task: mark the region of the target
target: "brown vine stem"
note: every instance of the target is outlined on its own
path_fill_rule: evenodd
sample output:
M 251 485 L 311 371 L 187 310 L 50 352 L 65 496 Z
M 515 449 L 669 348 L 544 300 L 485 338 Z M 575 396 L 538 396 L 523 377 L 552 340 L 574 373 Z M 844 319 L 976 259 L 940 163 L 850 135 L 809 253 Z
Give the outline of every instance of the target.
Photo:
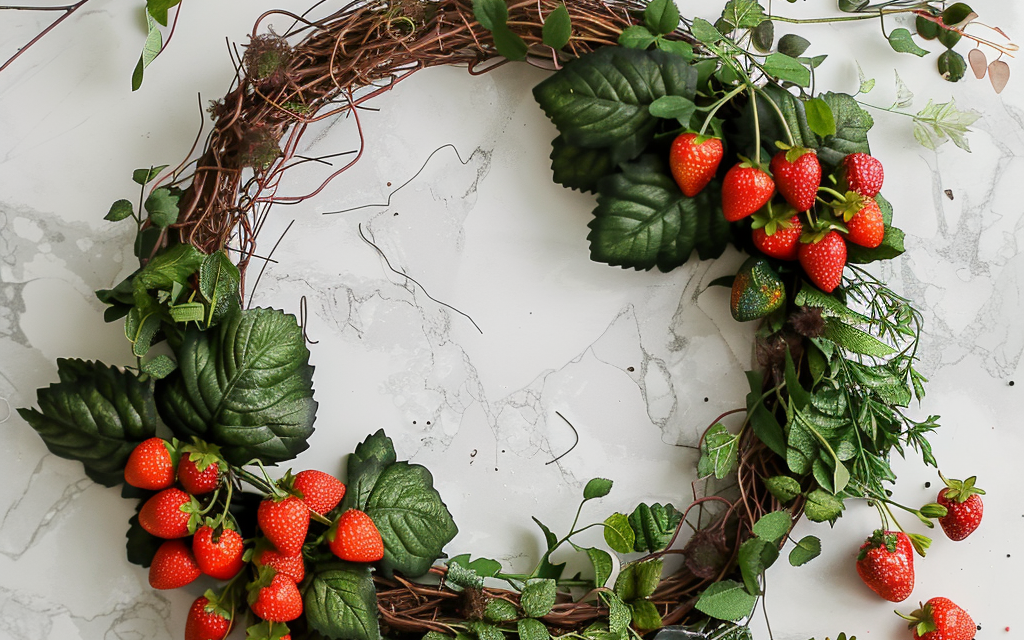
M 64 11 L 63 15 L 59 17 L 31 40 L 0 66 L 0 72 L 2 72 L 16 60 L 26 51 L 90 0 L 79 0 L 79 2 L 69 5 L 50 7 L 28 6 L 0 6 L 0 10 L 29 11 Z

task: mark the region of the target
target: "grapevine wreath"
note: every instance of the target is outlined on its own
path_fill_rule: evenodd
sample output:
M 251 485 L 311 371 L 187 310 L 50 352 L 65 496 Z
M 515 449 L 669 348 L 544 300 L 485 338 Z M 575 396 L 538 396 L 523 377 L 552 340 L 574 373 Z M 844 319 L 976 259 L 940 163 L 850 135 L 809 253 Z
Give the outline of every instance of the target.
M 924 379 L 915 368 L 922 314 L 863 266 L 901 255 L 904 239 L 880 190 L 886 174 L 867 144 L 873 119 L 850 94 L 816 91 L 813 74 L 824 58 L 803 57 L 808 41 L 793 34 L 774 39 L 775 17 L 754 0 L 728 0 L 718 22 L 683 19 L 667 0 L 530 0 L 393 0 L 353 3 L 319 20 L 278 10 L 262 16 L 238 62 L 233 90 L 209 108 L 215 124 L 201 154 L 171 171 L 156 167 L 135 171 L 141 202 L 116 201 L 106 219 L 135 221 L 138 270 L 113 288 L 97 292 L 108 322 L 122 321 L 136 361 L 127 367 L 58 359 L 59 382 L 38 391 L 38 409 L 18 410 L 56 455 L 81 460 L 89 477 L 139 502 L 127 534 L 128 559 L 148 569 L 153 588 L 178 588 L 205 574 L 224 581 L 194 601 L 185 629 L 188 640 L 214 640 L 245 627 L 249 637 L 367 640 L 414 637 L 543 640 L 551 636 L 609 640 L 663 633 L 690 638 L 749 639 L 748 620 L 763 590 L 763 573 L 786 550 L 790 564 L 802 565 L 821 553 L 818 537 L 788 538 L 797 519 L 835 523 L 851 499 L 876 507 L 883 523 L 862 547 L 856 570 L 877 595 L 898 603 L 911 595 L 915 551 L 923 557 L 931 540 L 902 527 L 893 513 L 902 510 L 929 529 L 937 519 L 951 538 L 964 539 L 980 522 L 981 504 L 973 479 L 948 481 L 934 503 L 912 508 L 893 501 L 890 456 L 916 450 L 926 465 L 938 466 L 928 442 L 938 417 L 914 420 L 906 409 L 924 396 Z M 692 258 L 714 260 L 731 244 L 750 255 L 735 275 L 712 283 L 731 288 L 731 313 L 737 321 L 757 321 L 754 367 L 738 433 L 716 420 L 700 437 L 699 483 L 714 488 L 681 511 L 670 504 L 642 504 L 587 527 L 576 518 L 564 536 L 539 523 L 547 548 L 531 572 L 513 575 L 492 559 L 444 553 L 458 530 L 426 468 L 402 460 L 383 430 L 368 436 L 348 458 L 345 482 L 316 470 L 272 478 L 264 467 L 287 462 L 306 448 L 316 413 L 306 339 L 295 317 L 270 308 L 244 308 L 246 274 L 258 230 L 273 204 L 301 200 L 276 195 L 284 171 L 298 163 L 297 144 L 309 125 L 356 109 L 422 68 L 461 64 L 477 75 L 517 59 L 551 69 L 532 94 L 559 131 L 551 155 L 554 182 L 598 196 L 589 235 L 592 259 L 622 268 L 672 270 Z M 910 18 L 918 37 L 942 42 L 937 70 L 953 82 L 964 76 L 969 64 L 954 48 L 963 37 L 1000 54 L 991 64 L 980 47 L 970 52 L 970 66 L 1000 91 L 1009 74 L 1001 55 L 1015 50 L 968 30 L 976 16 L 964 3 L 839 1 L 845 20 Z M 960 607 L 937 597 L 907 617 L 917 636 L 970 639 L 975 625 Z M 913 114 L 918 141 L 933 147 L 948 138 L 960 146 L 973 116 L 948 103 Z M 610 551 L 577 546 L 574 535 L 600 525 L 609 550 L 632 555 L 614 578 Z M 909 28 L 890 26 L 885 36 L 896 51 L 924 55 Z M 576 551 L 590 560 L 592 571 L 569 577 L 553 552 Z M 597 477 L 584 485 L 583 502 L 607 495 L 613 482 Z M 270 14 L 295 20 L 285 35 L 259 31 Z M 164 341 L 174 357 L 149 352 Z

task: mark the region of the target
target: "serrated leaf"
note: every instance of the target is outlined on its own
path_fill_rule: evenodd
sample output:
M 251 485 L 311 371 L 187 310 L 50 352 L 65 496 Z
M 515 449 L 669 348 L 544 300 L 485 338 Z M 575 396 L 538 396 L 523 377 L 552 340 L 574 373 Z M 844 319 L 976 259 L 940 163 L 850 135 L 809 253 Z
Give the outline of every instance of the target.
M 544 44 L 556 50 L 560 50 L 569 42 L 571 35 L 571 20 L 568 12 L 564 4 L 560 4 L 545 18 L 542 29 L 542 40 Z
M 781 510 L 771 512 L 766 514 L 757 520 L 752 529 L 754 535 L 769 543 L 776 543 L 786 535 L 792 525 L 792 515 L 787 511 Z
M 623 30 L 618 39 L 618 44 L 623 47 L 643 50 L 648 48 L 658 38 L 653 34 L 644 25 L 633 25 Z
M 345 638 L 351 640 L 376 640 L 380 638 L 376 594 L 369 564 L 337 563 L 317 565 L 311 581 L 305 591 L 303 601 L 305 618 L 312 629 L 329 638 Z
M 969 126 L 975 122 L 980 116 L 976 111 L 958 111 L 954 99 L 948 102 L 936 104 L 931 101 L 919 112 L 914 116 L 915 124 L 915 136 L 921 144 L 933 149 L 944 142 L 948 137 L 959 147 L 969 152 L 970 148 L 966 136 L 969 131 Z M 929 143 L 924 142 L 921 137 L 926 137 Z M 919 130 L 923 132 L 923 136 L 919 134 Z
M 104 217 L 105 220 L 112 221 L 119 221 L 125 219 L 134 215 L 134 211 L 132 203 L 124 198 L 113 203 L 108 212 Z
M 783 54 L 793 58 L 798 58 L 803 55 L 810 45 L 810 41 L 796 34 L 786 34 L 780 38 L 778 45 L 778 51 Z
M 680 14 L 674 0 L 651 0 L 647 5 L 644 11 L 644 22 L 650 32 L 656 35 L 668 34 L 675 30 L 679 24 Z
M 745 590 L 744 585 L 732 580 L 721 580 L 710 585 L 702 592 L 695 606 L 700 611 L 714 618 L 733 621 L 742 619 L 750 615 L 757 600 L 756 596 L 752 595 Z
M 614 593 L 626 603 L 649 597 L 653 594 L 659 584 L 663 568 L 663 561 L 660 557 L 649 560 L 634 562 L 623 566 L 615 582 Z
M 505 26 L 508 18 L 508 11 L 505 0 L 473 0 L 473 4 L 474 18 L 487 30 L 492 31 L 497 27 Z
M 810 70 L 798 60 L 785 54 L 776 52 L 768 56 L 764 62 L 763 65 L 765 71 L 779 80 L 791 82 L 802 87 L 806 87 L 810 85 Z
M 517 621 L 517 630 L 520 640 L 547 640 L 551 637 L 545 624 L 538 620 L 528 618 Z
M 694 18 L 691 27 L 691 33 L 697 40 L 705 44 L 713 44 L 726 38 L 709 22 L 701 18 Z
M 801 492 L 800 483 L 790 476 L 779 475 L 768 478 L 763 481 L 765 486 L 773 496 L 777 498 L 781 503 L 787 504 L 793 501 Z
M 724 7 L 722 15 L 722 19 L 735 28 L 748 29 L 757 27 L 766 20 L 764 10 L 756 0 L 729 0 Z
M 822 138 L 835 135 L 836 131 L 836 123 L 830 107 L 823 99 L 817 98 L 808 99 L 804 104 L 808 126 L 817 135 Z
M 645 551 L 654 552 L 663 550 L 670 542 L 682 518 L 682 514 L 671 504 L 662 505 L 658 503 L 650 505 L 640 503 L 629 516 L 629 523 L 634 532 L 635 538 L 633 550 L 639 552 Z
M 142 381 L 129 371 L 122 371 L 99 362 L 70 359 L 57 359 L 59 381 L 37 391 L 38 410 L 19 408 L 18 413 L 40 436 L 50 452 L 59 457 L 81 461 L 89 478 L 105 486 L 114 486 L 123 482 L 123 469 L 131 452 L 140 442 L 154 436 L 157 423 L 152 381 Z
M 913 40 L 913 36 L 909 30 L 905 28 L 898 28 L 891 31 L 888 37 L 888 42 L 894 51 L 902 53 L 909 53 L 920 57 L 928 54 L 928 51 L 918 46 Z
M 393 443 L 383 430 L 383 428 L 368 437 L 355 448 L 354 452 L 347 457 L 347 489 L 341 505 L 342 510 L 357 509 L 365 512 L 367 503 L 376 482 L 383 470 L 396 462 L 397 458 Z
M 556 581 L 551 579 L 540 579 L 531 581 L 523 587 L 520 600 L 520 604 L 525 615 L 532 618 L 538 618 L 547 615 L 555 604 L 557 594 Z
M 824 490 L 819 488 L 814 490 L 808 494 L 804 507 L 804 512 L 808 519 L 815 522 L 835 521 L 841 514 L 845 507 L 841 499 Z
M 612 572 L 613 564 L 610 554 L 601 549 L 593 548 L 587 548 L 585 550 L 593 566 L 595 574 L 595 587 L 598 588 L 605 586 Z
M 550 157 L 552 161 L 553 181 L 565 187 L 586 192 L 595 192 L 600 179 L 612 173 L 616 169 L 610 154 L 606 149 L 590 149 L 567 144 L 562 136 L 558 136 L 552 143 L 552 151 Z
M 157 397 L 161 418 L 181 437 L 195 435 L 221 446 L 223 455 L 231 464 L 244 464 L 255 458 L 271 464 L 290 459 L 308 447 L 306 440 L 312 432 L 317 403 L 313 400 L 312 379 L 313 368 L 308 364 L 309 352 L 295 317 L 273 309 L 258 308 L 234 313 L 209 331 L 188 328 L 177 352 L 178 370 L 159 384 Z
M 136 91 L 140 88 L 143 81 L 144 71 L 160 53 L 163 44 L 162 35 L 151 12 L 147 10 L 146 14 L 147 26 L 147 37 L 139 60 L 133 72 L 132 81 L 132 91 Z M 166 23 L 166 10 L 163 16 Z M 155 0 L 159 2 L 165 0 Z
M 604 538 L 609 547 L 615 551 L 621 553 L 629 553 L 633 551 L 635 535 L 626 515 L 619 513 L 614 513 L 603 522 Z
M 738 460 L 738 436 L 730 433 L 724 425 L 717 423 L 705 433 L 701 446 L 701 454 L 698 464 L 698 477 L 706 477 L 713 474 L 717 479 L 724 479 L 736 467 Z
M 584 500 L 589 500 L 606 496 L 611 490 L 613 485 L 613 481 L 603 478 L 592 478 L 587 484 L 584 489 Z
M 178 203 L 179 197 L 172 194 L 170 190 L 166 188 L 158 188 L 151 193 L 144 203 L 144 207 L 148 214 L 149 220 L 158 227 L 164 228 L 176 223 L 179 215 Z
M 426 573 L 437 558 L 441 557 L 444 546 L 454 538 L 458 530 L 450 513 L 434 487 L 431 473 L 424 467 L 406 462 L 396 462 L 383 470 L 375 483 L 366 505 L 366 511 L 378 529 L 384 542 L 384 558 L 379 562 L 380 571 L 389 578 L 396 570 L 410 578 L 416 578 Z
M 463 565 L 453 561 L 449 561 L 447 571 L 445 575 L 445 584 L 454 585 L 464 588 L 471 588 L 482 589 L 484 585 L 484 579 L 474 571 L 467 568 Z M 468 559 L 468 553 L 464 556 Z M 498 602 L 506 602 L 504 601 L 495 601 Z
M 789 555 L 789 561 L 792 566 L 801 566 L 819 556 L 821 552 L 821 543 L 820 539 L 812 535 L 808 535 L 801 539 L 791 551 Z

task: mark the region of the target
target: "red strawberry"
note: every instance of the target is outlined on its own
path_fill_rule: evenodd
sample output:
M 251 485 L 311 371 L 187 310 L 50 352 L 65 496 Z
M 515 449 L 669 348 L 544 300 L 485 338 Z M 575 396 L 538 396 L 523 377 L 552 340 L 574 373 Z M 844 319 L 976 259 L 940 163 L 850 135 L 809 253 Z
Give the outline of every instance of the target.
M 171 443 L 163 439 L 154 437 L 141 442 L 132 452 L 129 457 L 124 470 L 125 481 L 130 485 L 138 488 L 150 490 L 160 490 L 171 486 L 175 481 L 174 460 L 175 454 Z
M 201 571 L 186 543 L 181 540 L 168 540 L 161 544 L 154 556 L 149 569 L 149 583 L 155 589 L 172 589 L 184 586 L 192 582 L 201 575 Z
M 181 538 L 190 534 L 188 526 L 192 511 L 190 507 L 193 498 L 187 493 L 176 488 L 168 488 L 151 497 L 143 506 L 139 514 L 139 522 L 143 529 L 155 536 L 167 539 Z
M 326 514 L 336 507 L 344 496 L 346 489 L 345 485 L 334 477 L 327 473 L 315 470 L 307 470 L 300 472 L 294 476 L 293 488 L 302 493 L 302 500 L 311 510 L 321 514 Z
M 770 164 L 770 170 L 774 177 L 775 184 L 780 194 L 799 212 L 807 211 L 814 205 L 821 179 L 821 167 L 815 151 L 800 147 L 793 147 L 776 153 Z
M 285 555 L 295 555 L 300 553 L 307 533 L 309 522 L 309 509 L 303 501 L 293 495 L 280 500 L 270 499 L 262 501 L 258 507 L 257 518 L 259 525 L 267 539 Z
M 898 615 L 910 621 L 909 628 L 913 630 L 913 639 L 918 640 L 973 640 L 977 631 L 977 627 L 967 612 L 945 597 L 936 597 L 930 599 L 909 616 Z
M 188 613 L 185 629 L 185 640 L 224 640 L 231 628 L 231 623 L 228 612 L 210 603 L 209 598 L 200 595 L 193 603 Z
M 830 293 L 841 283 L 843 269 L 846 262 L 846 247 L 844 241 L 836 231 L 830 231 L 817 242 L 801 243 L 798 252 L 799 262 L 810 280 L 824 292 Z
M 296 584 L 291 578 L 268 567 L 262 567 L 260 571 L 259 579 L 248 586 L 250 590 L 250 607 L 255 614 L 266 621 L 275 622 L 286 622 L 297 618 L 303 613 L 303 605 L 301 596 Z
M 237 575 L 244 565 L 242 557 L 244 552 L 244 546 L 242 538 L 237 532 L 229 529 L 223 529 L 215 539 L 215 530 L 209 526 L 202 526 L 196 532 L 193 539 L 193 550 L 198 564 L 203 573 L 220 580 L 228 580 Z
M 913 545 L 905 533 L 896 531 L 885 531 L 878 529 L 870 536 L 861 547 L 856 563 L 857 571 L 864 583 L 884 599 L 895 602 L 903 601 L 909 597 L 914 588 Z
M 797 260 L 800 246 L 799 241 L 802 231 L 802 226 L 799 216 L 794 215 L 788 220 L 777 220 L 774 225 L 770 224 L 753 230 L 753 242 L 760 251 L 769 256 L 784 260 Z M 773 231 L 770 235 L 767 231 Z
M 329 547 L 334 554 L 343 560 L 354 562 L 375 562 L 381 559 L 384 553 L 384 547 L 381 535 L 370 517 L 364 512 L 350 508 L 338 518 L 332 531 L 328 533 Z
M 220 464 L 219 447 L 198 441 L 196 445 L 186 445 L 183 449 L 183 454 L 178 466 L 178 478 L 184 488 L 193 495 L 203 495 L 216 489 L 220 480 Z
M 847 189 L 868 197 L 873 197 L 878 194 L 883 184 L 884 174 L 882 164 L 875 158 L 865 153 L 855 153 L 846 156 L 841 163 L 840 172 L 841 178 Z
M 873 198 L 868 198 L 863 201 L 863 206 L 846 221 L 848 232 L 844 237 L 850 242 L 868 248 L 878 247 L 882 243 L 885 233 L 883 217 L 878 204 Z
M 745 161 L 732 167 L 726 174 L 722 187 L 722 208 L 725 219 L 731 222 L 741 219 L 754 213 L 767 203 L 775 193 L 775 185 L 769 174 Z
M 939 522 L 948 538 L 954 541 L 959 541 L 964 539 L 972 533 L 980 524 L 983 513 L 983 502 L 979 495 L 986 492 L 974 486 L 977 477 L 973 476 L 964 481 L 947 479 L 939 473 L 946 486 L 938 494 L 937 503 L 947 508 L 947 515 L 940 518 Z
M 691 132 L 681 134 L 674 140 L 670 149 L 669 164 L 673 177 L 685 195 L 692 198 L 707 185 L 716 173 L 724 152 L 722 141 L 714 137 L 705 137 Z
M 265 548 L 255 553 L 255 563 L 259 566 L 268 566 L 272 567 L 281 573 L 290 577 L 297 583 L 301 582 L 305 576 L 305 570 L 304 559 L 301 553 L 294 555 L 284 555 L 275 549 L 269 548 Z

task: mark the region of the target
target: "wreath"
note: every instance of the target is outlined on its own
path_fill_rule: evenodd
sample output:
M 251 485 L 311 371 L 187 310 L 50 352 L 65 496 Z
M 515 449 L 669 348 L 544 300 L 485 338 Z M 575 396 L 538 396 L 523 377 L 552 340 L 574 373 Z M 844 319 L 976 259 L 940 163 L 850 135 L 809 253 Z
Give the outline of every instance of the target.
M 949 536 L 960 540 L 976 528 L 982 512 L 974 480 L 949 480 L 935 502 L 916 509 L 894 501 L 891 455 L 917 451 L 926 465 L 937 466 L 927 438 L 938 427 L 937 416 L 915 420 L 907 408 L 924 397 L 925 378 L 915 369 L 922 317 L 915 307 L 864 267 L 902 254 L 903 236 L 881 191 L 885 173 L 867 144 L 873 121 L 854 95 L 814 90 L 814 74 L 824 57 L 804 57 L 809 42 L 793 34 L 774 40 L 775 17 L 754 0 L 728 0 L 719 21 L 685 20 L 668 0 L 541 0 L 506 4 L 504 0 L 391 0 L 353 3 L 321 19 L 276 10 L 261 17 L 237 66 L 235 86 L 209 109 L 215 125 L 200 154 L 172 170 L 163 165 L 134 171 L 140 201 L 117 200 L 105 218 L 135 221 L 137 270 L 110 290 L 97 291 L 108 322 L 122 321 L 136 362 L 122 367 L 78 360 L 57 360 L 59 382 L 38 391 L 38 409 L 18 409 L 55 455 L 82 461 L 88 477 L 139 502 L 127 534 L 128 560 L 147 568 L 154 589 L 178 588 L 205 574 L 225 582 L 194 601 L 185 630 L 188 640 L 217 640 L 243 625 L 251 639 L 328 638 L 344 640 L 421 637 L 619 640 L 667 630 L 686 638 L 749 639 L 748 620 L 763 590 L 763 575 L 784 550 L 795 567 L 813 560 L 822 550 L 819 537 L 789 538 L 797 519 L 836 523 L 850 499 L 877 507 L 883 526 L 866 540 L 856 567 L 867 584 L 886 600 L 903 601 L 913 588 L 913 550 L 924 557 L 930 538 L 902 528 L 894 514 L 901 509 L 930 529 L 938 519 Z M 539 522 L 546 548 L 531 572 L 512 574 L 494 559 L 445 553 L 458 530 L 426 467 L 402 461 L 383 430 L 368 436 L 348 458 L 346 482 L 315 470 L 273 478 L 264 467 L 287 462 L 307 448 L 317 409 L 304 329 L 294 316 L 269 308 L 245 308 L 246 272 L 269 207 L 315 196 L 281 197 L 276 192 L 309 124 L 358 109 L 420 69 L 460 64 L 476 75 L 520 59 L 553 71 L 532 93 L 559 133 L 550 152 L 554 182 L 598 196 L 589 234 L 592 260 L 629 269 L 670 271 L 694 257 L 711 261 L 732 245 L 750 255 L 735 275 L 711 283 L 731 288 L 732 317 L 758 323 L 749 386 L 737 432 L 717 418 L 701 435 L 698 474 L 704 489 L 686 508 L 646 503 L 583 525 L 584 504 L 609 494 L 613 481 L 597 477 L 586 483 L 576 518 L 562 535 Z M 967 30 L 976 16 L 964 3 L 886 2 L 880 7 L 840 0 L 847 19 L 913 17 L 919 38 L 938 38 L 947 48 L 936 65 L 948 80 L 960 80 L 968 65 L 954 47 L 962 36 L 1003 53 L 1013 51 Z M 949 103 L 912 114 L 922 144 L 965 143 L 965 132 L 976 116 Z M 922 637 L 959 615 L 960 632 L 974 624 L 959 608 L 938 597 L 907 618 Z M 634 555 L 617 573 L 610 550 L 576 544 L 577 533 L 599 526 L 611 552 Z M 974 51 L 968 57 L 1001 90 L 1009 68 Z M 568 577 L 561 556 L 570 550 L 589 558 L 592 572 Z M 895 51 L 917 53 L 911 32 L 901 26 L 885 35 Z M 286 34 L 260 33 L 260 24 L 273 14 L 295 20 Z M 354 164 L 361 152 L 325 180 L 324 186 Z M 162 341 L 174 356 L 150 353 Z

